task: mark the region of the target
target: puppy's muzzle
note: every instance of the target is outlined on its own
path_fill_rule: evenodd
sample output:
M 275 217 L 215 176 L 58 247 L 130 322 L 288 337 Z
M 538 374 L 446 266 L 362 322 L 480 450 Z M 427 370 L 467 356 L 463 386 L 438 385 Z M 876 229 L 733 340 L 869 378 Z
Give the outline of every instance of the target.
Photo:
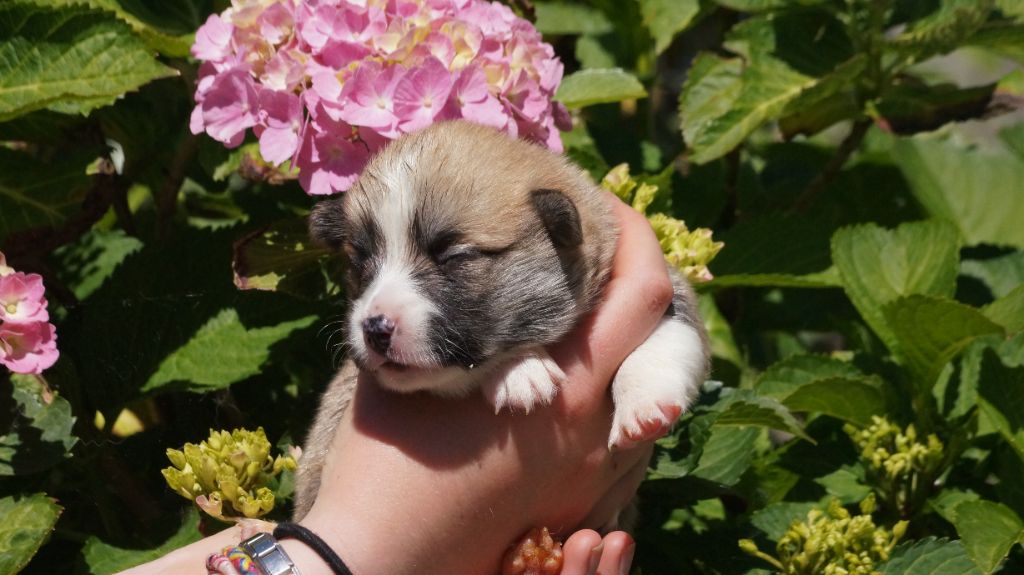
M 385 355 L 391 346 L 391 340 L 396 326 L 394 321 L 383 315 L 378 315 L 365 319 L 362 323 L 362 327 L 364 339 L 369 347 L 381 355 Z

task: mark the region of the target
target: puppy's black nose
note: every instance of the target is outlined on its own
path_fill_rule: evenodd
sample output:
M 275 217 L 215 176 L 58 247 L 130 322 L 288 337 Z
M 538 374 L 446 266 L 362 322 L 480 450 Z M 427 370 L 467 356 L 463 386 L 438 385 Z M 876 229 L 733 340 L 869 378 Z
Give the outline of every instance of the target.
M 396 328 L 394 321 L 382 315 L 378 315 L 365 319 L 362 324 L 362 328 L 364 333 L 364 338 L 367 343 L 373 350 L 382 355 L 386 354 L 390 346 L 391 337 Z

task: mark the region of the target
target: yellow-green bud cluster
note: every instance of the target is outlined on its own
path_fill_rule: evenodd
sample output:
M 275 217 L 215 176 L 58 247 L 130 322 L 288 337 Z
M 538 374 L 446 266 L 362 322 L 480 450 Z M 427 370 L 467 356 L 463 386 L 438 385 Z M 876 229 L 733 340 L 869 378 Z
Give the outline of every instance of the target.
M 873 416 L 871 426 L 861 429 L 848 424 L 843 428 L 860 449 L 861 456 L 876 473 L 884 474 L 890 481 L 900 481 L 917 474 L 929 477 L 939 468 L 943 458 L 943 444 L 934 433 L 929 435 L 923 441 L 919 441 L 915 427 L 912 423 L 904 430 L 883 417 Z
M 173 466 L 162 470 L 162 474 L 172 490 L 200 506 L 206 513 L 220 520 L 261 517 L 274 508 L 274 494 L 266 485 L 270 479 L 286 469 L 294 470 L 296 466 L 295 458 L 288 456 L 270 457 L 270 443 L 261 427 L 255 431 L 237 429 L 230 432 L 210 430 L 210 437 L 199 444 L 186 443 L 182 450 L 168 449 L 167 455 Z
M 690 231 L 684 222 L 661 213 L 648 216 L 668 262 L 677 269 L 692 283 L 704 282 L 714 279 L 707 266 L 723 247 L 725 243 L 712 241 L 712 230 L 701 228 Z M 637 182 L 630 174 L 628 164 L 620 164 L 611 170 L 603 179 L 601 183 L 604 188 L 610 191 L 644 215 L 657 196 L 659 188 L 653 184 Z
M 740 549 L 773 565 L 777 571 L 786 575 L 879 575 L 876 566 L 886 561 L 899 540 L 906 532 L 907 522 L 901 521 L 890 530 L 875 525 L 871 515 L 875 506 L 875 496 L 871 495 L 860 504 L 862 515 L 852 516 L 835 498 L 830 502 L 826 510 L 812 509 L 804 520 L 795 521 L 776 544 L 776 557 L 760 551 L 752 540 L 744 539 L 739 542 Z

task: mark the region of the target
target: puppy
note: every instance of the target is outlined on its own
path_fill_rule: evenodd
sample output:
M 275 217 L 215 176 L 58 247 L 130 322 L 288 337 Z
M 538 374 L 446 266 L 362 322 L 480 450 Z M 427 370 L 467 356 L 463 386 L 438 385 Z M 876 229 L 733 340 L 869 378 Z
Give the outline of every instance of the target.
M 550 403 L 566 377 L 544 349 L 564 337 L 599 301 L 609 273 L 617 239 L 617 225 L 599 187 L 577 166 L 545 149 L 480 126 L 462 122 L 444 122 L 395 141 L 373 158 L 352 188 L 338 199 L 318 203 L 309 219 L 313 239 L 346 255 L 349 302 L 347 325 L 348 360 L 325 393 L 304 448 L 297 477 L 295 518 L 305 516 L 317 494 L 323 463 L 338 421 L 351 398 L 360 369 L 379 385 L 398 392 L 426 391 L 443 396 L 462 396 L 479 389 L 494 408 L 526 412 Z M 616 409 L 608 447 L 621 448 L 664 434 L 694 397 L 707 372 L 709 346 L 690 286 L 673 273 L 675 298 L 655 332 L 623 362 L 611 386 Z

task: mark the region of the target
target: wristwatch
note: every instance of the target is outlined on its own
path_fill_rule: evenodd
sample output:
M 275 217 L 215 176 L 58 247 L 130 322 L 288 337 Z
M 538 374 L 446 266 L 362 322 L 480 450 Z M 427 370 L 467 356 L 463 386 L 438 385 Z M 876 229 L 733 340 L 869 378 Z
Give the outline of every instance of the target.
M 261 532 L 243 541 L 239 545 L 252 559 L 263 575 L 301 575 L 299 571 L 290 558 L 274 537 L 269 533 Z

